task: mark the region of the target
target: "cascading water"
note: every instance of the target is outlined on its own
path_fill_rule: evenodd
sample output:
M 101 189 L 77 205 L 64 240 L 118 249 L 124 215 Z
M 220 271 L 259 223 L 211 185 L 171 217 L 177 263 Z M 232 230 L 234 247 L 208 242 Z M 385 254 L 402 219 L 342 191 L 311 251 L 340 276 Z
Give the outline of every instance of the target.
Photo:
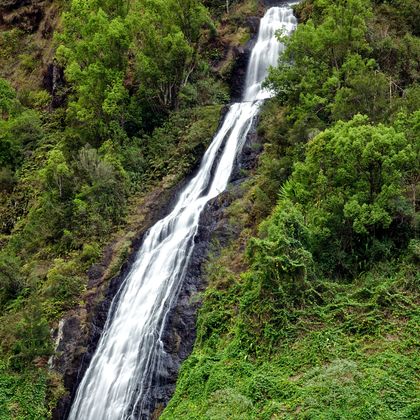
M 296 24 L 290 6 L 270 8 L 261 21 L 259 35 L 251 54 L 244 93 L 243 102 L 231 105 L 222 125 L 205 154 L 197 174 L 184 189 L 171 213 L 151 227 L 133 265 L 111 306 L 106 324 L 95 353 L 77 391 L 69 416 L 69 420 L 110 420 L 142 418 L 146 416 L 143 406 L 146 394 L 153 383 L 154 374 L 161 369 L 165 353 L 162 338 L 168 313 L 176 299 L 187 269 L 199 223 L 200 214 L 207 202 L 225 190 L 236 158 L 242 147 L 263 100 L 271 96 L 261 85 L 267 74 L 268 67 L 276 64 L 282 48 L 275 35 L 277 30 L 292 31 Z M 224 145 L 221 157 L 218 151 Z

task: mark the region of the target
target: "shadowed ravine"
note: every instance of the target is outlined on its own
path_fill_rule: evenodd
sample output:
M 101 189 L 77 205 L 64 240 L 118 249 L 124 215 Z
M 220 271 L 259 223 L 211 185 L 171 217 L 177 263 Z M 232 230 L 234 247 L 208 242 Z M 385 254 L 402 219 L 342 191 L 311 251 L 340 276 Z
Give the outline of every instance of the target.
M 262 89 L 261 84 L 267 74 L 268 66 L 276 64 L 282 46 L 275 37 L 276 30 L 283 28 L 289 32 L 295 27 L 295 20 L 289 7 L 273 7 L 268 10 L 261 22 L 258 38 L 250 57 L 245 88 L 242 102 L 231 105 L 220 128 L 204 156 L 196 176 L 189 182 L 181 193 L 172 211 L 149 230 L 137 255 L 136 260 L 113 301 L 102 335 L 90 364 L 79 386 L 69 416 L 70 420 L 107 420 L 149 418 L 149 409 L 145 406 L 157 375 L 167 368 L 165 364 L 166 355 L 162 340 L 170 311 L 176 300 L 192 255 L 194 239 L 199 227 L 200 214 L 209 201 L 225 190 L 233 169 L 235 159 L 241 151 L 248 133 L 263 101 L 270 96 L 270 92 Z

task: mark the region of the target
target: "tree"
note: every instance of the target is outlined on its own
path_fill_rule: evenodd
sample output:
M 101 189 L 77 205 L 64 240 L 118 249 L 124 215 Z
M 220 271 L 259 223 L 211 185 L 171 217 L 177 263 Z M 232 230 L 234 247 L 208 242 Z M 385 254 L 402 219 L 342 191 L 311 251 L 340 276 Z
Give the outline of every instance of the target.
M 261 225 L 260 230 L 261 239 L 254 238 L 250 241 L 247 252 L 251 262 L 253 273 L 257 273 L 261 281 L 261 288 L 266 293 L 274 293 L 278 304 L 286 306 L 299 302 L 309 287 L 309 282 L 313 269 L 312 255 L 307 249 L 310 242 L 310 231 L 305 225 L 303 214 L 299 210 L 291 201 L 285 199 L 280 202 L 271 216 Z
M 128 29 L 122 16 L 114 14 L 123 7 L 111 7 L 111 15 L 101 8 L 101 2 L 94 0 L 83 1 L 73 0 L 69 11 L 63 14 L 63 32 L 55 37 L 59 43 L 56 54 L 59 63 L 65 67 L 65 75 L 73 90 L 68 107 L 68 116 L 73 125 L 77 126 L 89 139 L 97 141 L 97 135 L 101 140 L 107 136 L 109 122 L 116 121 L 121 127 L 124 123 L 124 113 L 123 106 L 129 97 L 124 84 L 124 80 L 129 42 Z M 104 6 L 112 6 L 104 1 Z
M 285 43 L 286 48 L 278 67 L 271 70 L 266 85 L 275 92 L 281 104 L 289 105 L 291 120 L 295 122 L 297 128 L 308 126 L 322 130 L 331 120 L 331 110 L 330 105 L 333 101 L 337 92 L 345 83 L 348 71 L 345 67 L 351 57 L 362 57 L 361 61 L 370 48 L 366 39 L 367 27 L 367 21 L 371 15 L 370 0 L 340 0 L 336 2 L 320 0 L 314 0 L 314 8 L 319 12 L 297 27 L 296 31 L 289 37 L 280 35 L 280 40 Z M 309 138 L 309 131 L 304 135 Z
M 191 0 L 149 1 L 143 0 L 138 6 L 128 17 L 135 41 L 134 49 L 136 77 L 141 97 L 153 104 L 157 100 L 160 108 L 165 111 L 178 107 L 178 93 L 187 83 L 198 62 L 202 32 L 203 27 L 211 23 L 210 19 L 206 10 L 198 0 Z
M 418 151 L 416 154 L 415 145 L 402 131 L 380 124 L 376 126 L 369 124 L 367 117 L 357 115 L 348 123 L 340 122 L 317 136 L 308 144 L 305 161 L 296 164 L 291 178 L 286 184 L 282 193 L 284 198 L 293 202 L 302 209 L 306 222 L 311 232 L 311 245 L 309 249 L 327 273 L 340 275 L 353 274 L 373 261 L 384 258 L 404 247 L 409 237 L 414 216 L 413 208 L 407 195 L 407 174 L 419 170 Z
M 64 195 L 66 189 L 70 187 L 71 178 L 74 176 L 69 167 L 64 156 L 62 151 L 58 149 L 53 149 L 48 153 L 48 157 L 47 161 L 45 165 L 40 172 L 41 177 L 43 180 L 48 191 L 53 191 L 55 188 L 58 192 L 58 195 L 61 200 Z
M 356 114 L 363 114 L 369 116 L 370 120 L 378 122 L 387 120 L 394 110 L 397 104 L 398 93 L 386 75 L 376 69 L 376 62 L 372 59 L 364 59 L 358 55 L 350 55 L 341 68 L 341 77 L 343 81 L 340 85 L 330 106 L 332 119 L 336 121 L 341 120 L 350 120 Z
M 86 238 L 99 238 L 105 233 L 109 231 L 113 224 L 121 222 L 123 217 L 127 195 L 127 181 L 125 172 L 117 160 L 112 157 L 112 150 L 106 150 L 110 145 L 107 141 L 99 151 L 87 145 L 79 151 L 74 166 L 76 187 L 71 204 L 72 212 L 70 223 L 70 228 L 81 245 Z

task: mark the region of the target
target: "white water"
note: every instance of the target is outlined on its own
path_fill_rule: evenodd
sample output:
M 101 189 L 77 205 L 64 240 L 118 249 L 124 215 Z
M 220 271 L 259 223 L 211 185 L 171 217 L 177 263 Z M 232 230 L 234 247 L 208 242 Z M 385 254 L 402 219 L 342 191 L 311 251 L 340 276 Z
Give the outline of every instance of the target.
M 236 158 L 242 147 L 263 99 L 268 98 L 271 93 L 261 88 L 269 66 L 276 65 L 282 46 L 275 37 L 275 32 L 280 28 L 290 33 L 296 23 L 290 7 L 273 7 L 268 10 L 261 22 L 258 39 L 251 55 L 244 94 L 244 102 L 232 104 L 222 125 L 205 154 L 197 174 L 184 189 L 171 213 L 152 227 L 148 233 L 134 263 L 110 309 L 108 319 L 94 356 L 80 384 L 69 416 L 69 420 L 112 420 L 142 418 L 145 396 L 152 384 L 154 373 L 162 368 L 161 361 L 165 353 L 162 340 L 167 315 L 176 298 L 187 268 L 199 222 L 200 214 L 207 202 L 225 190 Z M 221 157 L 218 152 L 223 147 Z

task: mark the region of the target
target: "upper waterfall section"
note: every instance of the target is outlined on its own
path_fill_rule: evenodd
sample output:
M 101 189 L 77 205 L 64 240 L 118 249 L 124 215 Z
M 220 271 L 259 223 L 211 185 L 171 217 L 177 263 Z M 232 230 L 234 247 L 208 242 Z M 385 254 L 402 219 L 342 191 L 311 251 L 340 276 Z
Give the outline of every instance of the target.
M 273 7 L 269 9 L 261 20 L 257 41 L 251 53 L 247 74 L 243 98 L 245 102 L 268 99 L 272 96 L 270 91 L 262 88 L 262 84 L 266 78 L 270 67 L 277 65 L 278 59 L 284 48 L 283 44 L 279 42 L 276 35 L 278 31 L 288 35 L 295 29 L 297 22 L 296 18 L 291 7 Z

